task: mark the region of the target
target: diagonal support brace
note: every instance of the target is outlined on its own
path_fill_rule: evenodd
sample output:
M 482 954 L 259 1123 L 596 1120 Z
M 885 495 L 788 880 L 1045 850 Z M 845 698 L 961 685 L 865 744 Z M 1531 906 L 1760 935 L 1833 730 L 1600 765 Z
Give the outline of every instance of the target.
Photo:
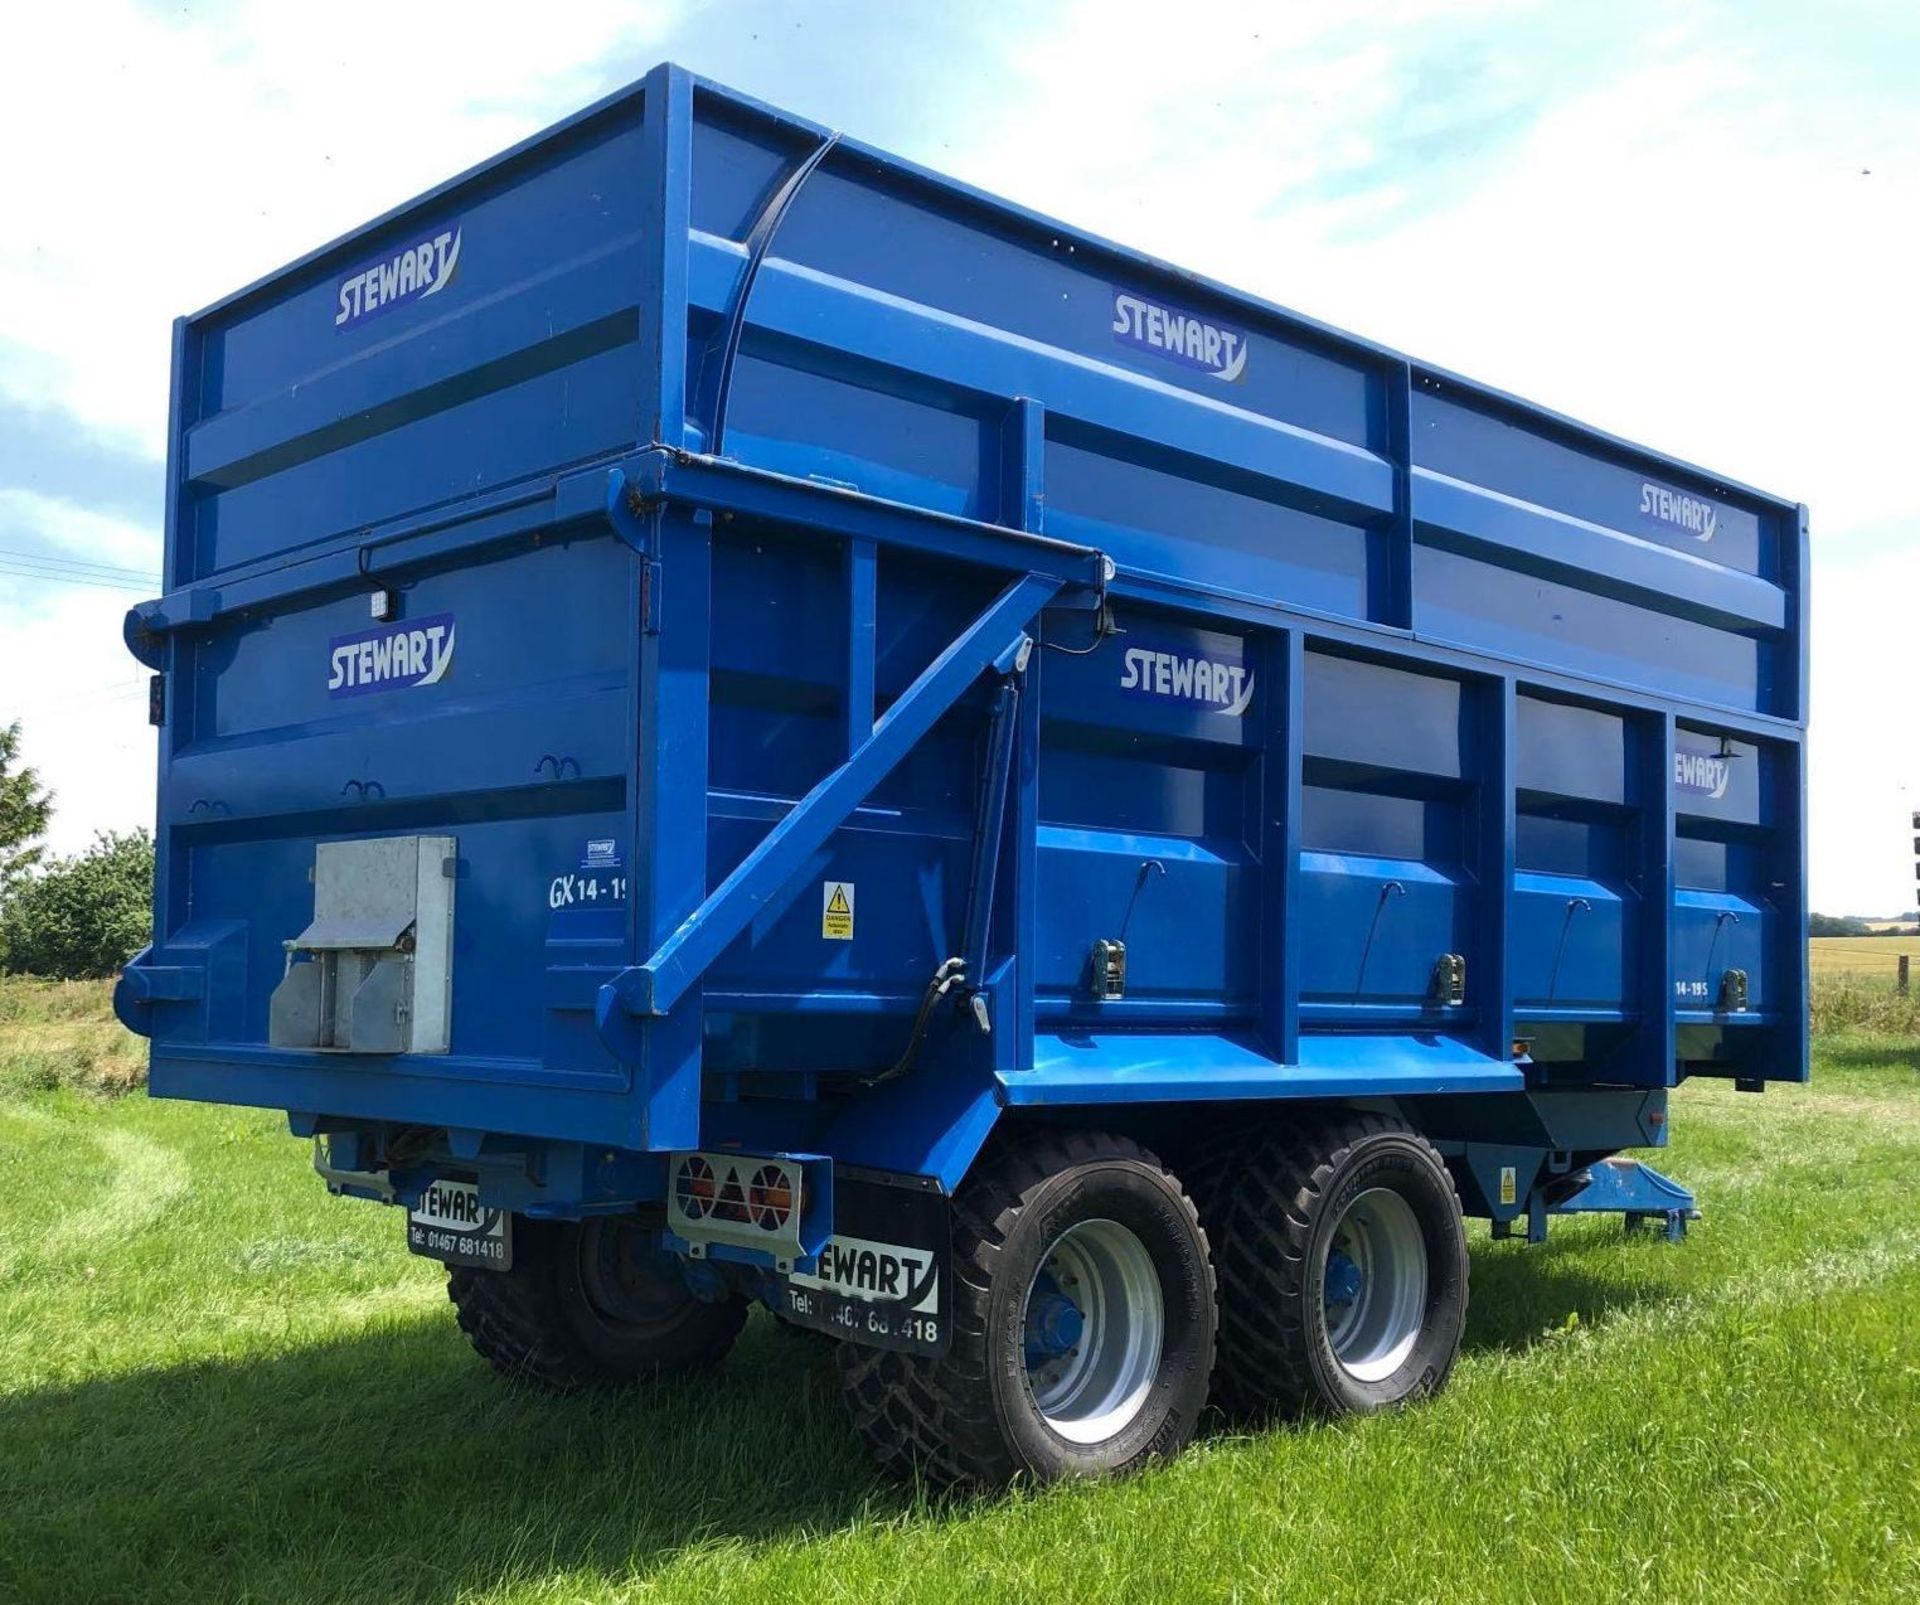
M 625 970 L 601 989 L 596 1012 L 603 1022 L 612 1013 L 664 1016 L 719 956 L 755 919 L 780 910 L 798 894 L 797 877 L 807 862 L 983 672 L 1016 651 L 1037 613 L 1063 589 L 1059 578 L 1029 574 L 1012 580 L 989 607 L 922 672 L 873 727 L 872 737 L 801 799 L 645 963 Z

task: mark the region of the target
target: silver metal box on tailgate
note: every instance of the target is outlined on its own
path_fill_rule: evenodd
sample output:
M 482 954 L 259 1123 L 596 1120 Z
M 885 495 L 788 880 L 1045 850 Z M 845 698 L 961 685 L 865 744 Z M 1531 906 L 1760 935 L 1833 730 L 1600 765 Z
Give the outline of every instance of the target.
M 270 1002 L 270 1041 L 273 1046 L 359 1053 L 445 1053 L 449 1041 L 452 930 L 456 859 L 454 837 L 402 836 L 319 844 L 313 869 L 314 919 L 299 936 L 286 943 L 287 969 Z

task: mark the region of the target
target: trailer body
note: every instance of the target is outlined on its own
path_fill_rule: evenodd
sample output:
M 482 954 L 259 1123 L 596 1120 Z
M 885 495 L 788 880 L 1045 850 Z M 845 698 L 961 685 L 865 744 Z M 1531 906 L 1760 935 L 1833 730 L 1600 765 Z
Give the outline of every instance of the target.
M 286 1109 L 336 1187 L 408 1204 L 427 1252 L 470 1211 L 568 1219 L 663 1205 L 676 1251 L 757 1271 L 792 1306 L 859 1275 L 844 1246 L 932 1220 L 1000 1125 L 1081 1121 L 1171 1143 L 1282 1105 L 1393 1111 L 1444 1153 L 1468 1211 L 1537 1235 L 1618 1150 L 1663 1144 L 1668 1090 L 1696 1073 L 1761 1084 L 1806 1076 L 1805 779 L 1807 531 L 1804 509 L 1024 211 L 668 67 L 176 326 L 164 594 L 128 615 L 128 645 L 153 670 L 160 749 L 154 940 L 119 983 L 121 1018 L 152 1038 L 152 1093 Z M 1668 1213 L 1628 1172 L 1619 1208 Z

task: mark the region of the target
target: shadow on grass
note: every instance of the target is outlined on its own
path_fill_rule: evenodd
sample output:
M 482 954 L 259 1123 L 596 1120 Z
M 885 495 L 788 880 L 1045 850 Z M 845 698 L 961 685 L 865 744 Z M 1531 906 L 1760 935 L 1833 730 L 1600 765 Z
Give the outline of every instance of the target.
M 928 1508 L 878 1478 L 845 1421 L 827 1347 L 758 1318 L 715 1377 L 619 1393 L 558 1400 L 496 1378 L 470 1354 L 447 1314 L 392 1319 L 352 1337 L 261 1355 L 116 1376 L 14 1395 L 0 1413 L 0 1503 L 9 1537 L 0 1547 L 0 1599 L 364 1598 L 441 1601 L 557 1577 L 566 1592 L 589 1593 L 600 1580 L 646 1579 L 686 1551 L 804 1537 Z M 1567 1234 L 1533 1250 L 1475 1244 L 1467 1351 L 1524 1352 L 1564 1328 L 1569 1312 L 1588 1325 L 1665 1294 L 1658 1273 L 1608 1280 L 1582 1264 L 1591 1234 Z
M 1816 1078 L 1821 1065 L 1847 1069 L 1903 1069 L 1920 1074 L 1920 1039 L 1902 1039 L 1885 1036 L 1860 1035 L 1828 1037 L 1819 1041 L 1816 1052 Z
M 0 1496 L 9 1538 L 0 1547 L 0 1597 L 8 1600 L 206 1597 L 446 1599 L 547 1576 L 646 1577 L 687 1548 L 818 1532 L 911 1509 L 911 1497 L 881 1483 L 846 1427 L 827 1349 L 756 1320 L 727 1366 L 710 1379 L 558 1400 L 497 1379 L 468 1352 L 449 1320 L 424 1318 L 269 1357 L 185 1366 L 15 1395 L 0 1413 Z
M 1568 1329 L 1569 1317 L 1588 1328 L 1630 1310 L 1675 1296 L 1659 1273 L 1659 1256 L 1677 1252 L 1651 1231 L 1638 1240 L 1648 1258 L 1641 1264 L 1639 1252 L 1631 1280 L 1617 1271 L 1611 1276 L 1593 1270 L 1590 1251 L 1600 1245 L 1594 1229 L 1571 1230 L 1565 1221 L 1555 1223 L 1556 1234 L 1540 1245 L 1475 1243 L 1472 1254 L 1470 1300 L 1463 1352 L 1522 1353 Z M 1619 1223 L 1610 1220 L 1600 1230 L 1620 1231 Z

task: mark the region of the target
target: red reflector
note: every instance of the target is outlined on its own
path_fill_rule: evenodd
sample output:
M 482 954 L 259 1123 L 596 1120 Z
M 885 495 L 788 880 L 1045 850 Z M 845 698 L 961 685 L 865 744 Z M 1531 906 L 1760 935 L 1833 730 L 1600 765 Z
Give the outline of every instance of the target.
M 690 1219 L 703 1219 L 711 1212 L 715 1196 L 715 1182 L 711 1169 L 703 1159 L 695 1155 L 682 1162 L 676 1181 L 676 1196 L 683 1213 Z
M 754 1224 L 764 1230 L 774 1231 L 785 1225 L 792 1213 L 794 1189 L 790 1175 L 784 1168 L 776 1165 L 764 1165 L 755 1173 L 748 1188 L 748 1209 Z

